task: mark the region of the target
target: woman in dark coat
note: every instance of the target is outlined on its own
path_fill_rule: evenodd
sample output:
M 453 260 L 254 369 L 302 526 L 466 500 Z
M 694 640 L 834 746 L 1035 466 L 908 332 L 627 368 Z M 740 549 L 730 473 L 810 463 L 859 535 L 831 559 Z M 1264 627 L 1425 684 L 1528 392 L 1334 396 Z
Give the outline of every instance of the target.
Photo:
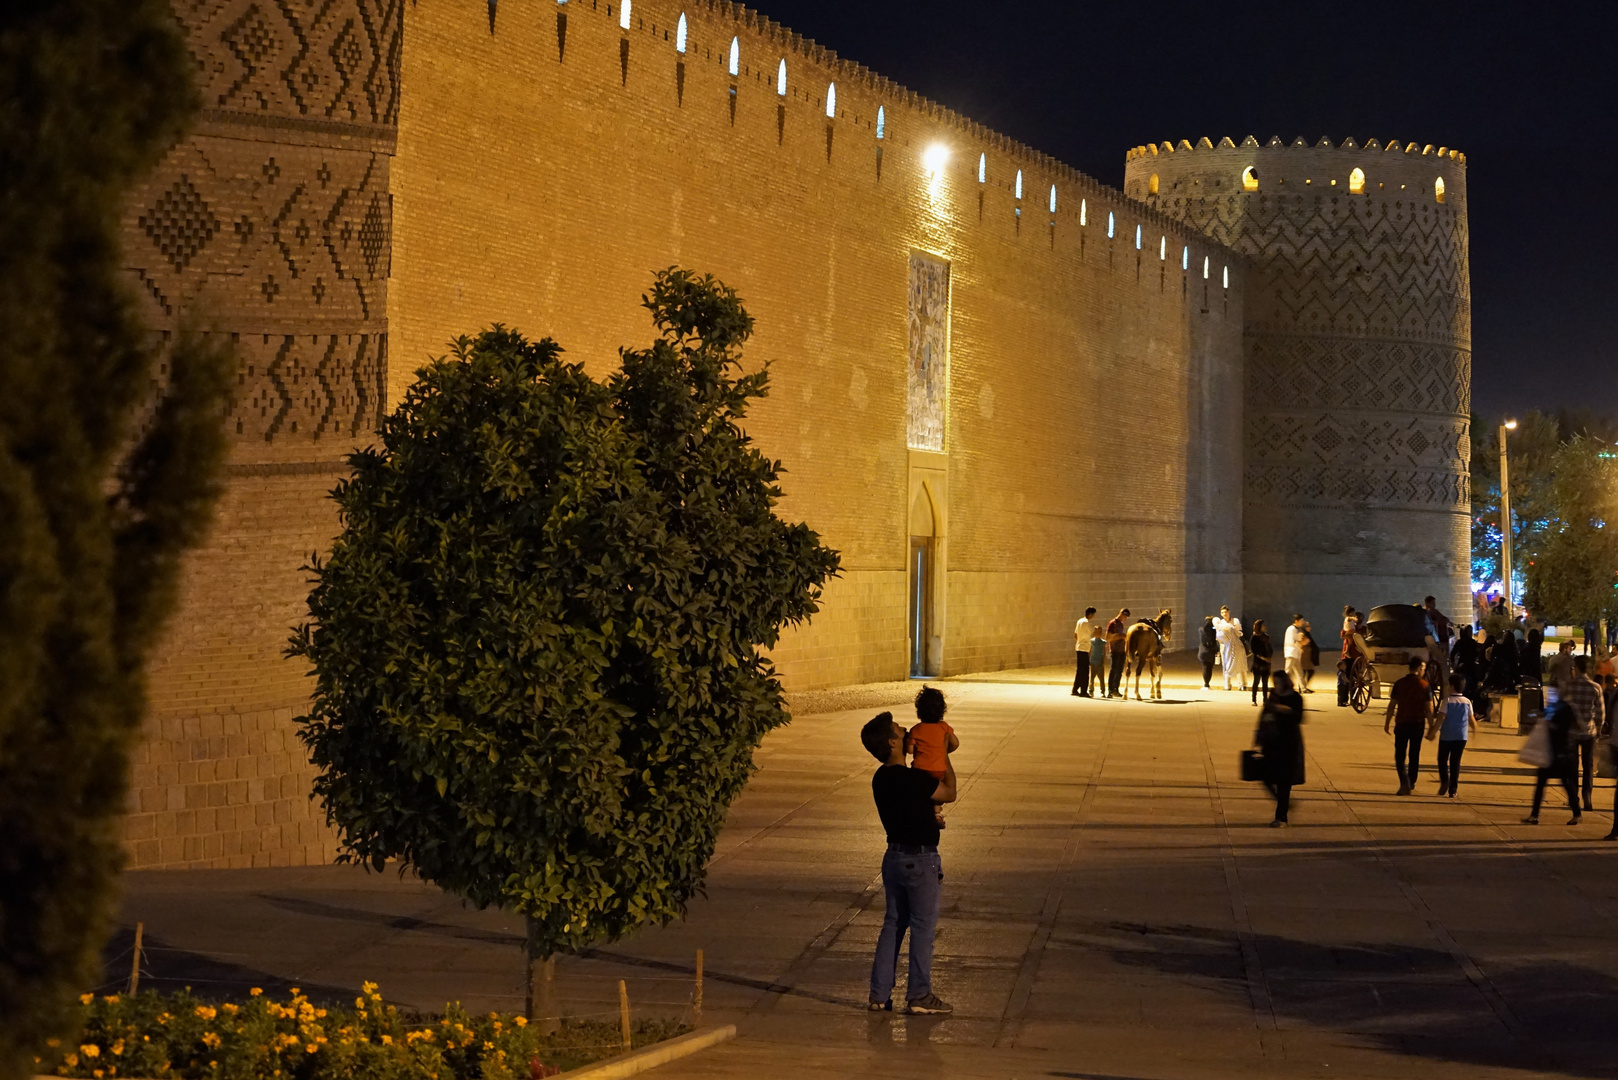
M 1254 705 L 1259 702 L 1261 691 L 1264 699 L 1268 700 L 1270 689 L 1271 660 L 1273 656 L 1273 648 L 1263 620 L 1254 620 L 1249 652 L 1253 677 L 1252 688 L 1252 698 Z
M 1458 639 L 1451 651 L 1450 661 L 1452 673 L 1461 674 L 1464 680 L 1464 695 L 1470 698 L 1474 694 L 1478 680 L 1478 659 L 1480 650 L 1470 625 L 1463 625 L 1460 629 Z
M 1490 689 L 1506 693 L 1514 692 L 1517 687 L 1516 643 L 1514 635 L 1508 631 L 1496 637 L 1490 656 L 1490 663 L 1487 684 Z
M 1219 649 L 1212 616 L 1207 616 L 1200 632 L 1199 645 L 1197 655 L 1202 667 L 1205 689 L 1209 689 L 1215 660 L 1218 655 Z
M 1526 634 L 1526 640 L 1518 656 L 1518 674 L 1524 685 L 1542 686 L 1542 668 L 1543 632 L 1537 628 L 1530 628 Z
M 1581 824 L 1582 816 L 1577 791 L 1577 751 L 1572 740 L 1573 730 L 1578 722 L 1574 711 L 1566 701 L 1560 701 L 1552 708 L 1541 722 L 1547 725 L 1552 758 L 1550 766 L 1538 769 L 1530 814 L 1523 822 L 1533 825 L 1539 824 L 1539 814 L 1548 780 L 1559 780 L 1568 797 L 1572 815 L 1569 825 Z
M 1276 809 L 1272 827 L 1287 826 L 1291 788 L 1305 783 L 1305 753 L 1301 727 L 1304 709 L 1302 696 L 1293 688 L 1290 676 L 1283 672 L 1274 675 L 1273 686 L 1261 715 L 1255 738 L 1262 755 L 1265 785 L 1276 798 Z

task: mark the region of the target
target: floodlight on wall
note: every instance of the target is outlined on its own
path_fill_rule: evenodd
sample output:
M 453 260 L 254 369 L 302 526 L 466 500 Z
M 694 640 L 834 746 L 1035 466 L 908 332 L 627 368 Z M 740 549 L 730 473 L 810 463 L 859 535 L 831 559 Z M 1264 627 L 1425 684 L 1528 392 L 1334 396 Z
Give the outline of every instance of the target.
M 1160 237 L 1160 249 L 1159 253 L 1160 261 L 1166 261 L 1166 236 Z
M 623 0 L 620 13 L 620 24 L 621 28 L 627 30 L 631 28 L 631 20 L 632 0 Z
M 734 36 L 729 50 L 728 65 L 728 71 L 731 77 L 739 77 L 740 61 L 739 38 Z
M 1080 209 L 1079 222 L 1082 228 L 1087 225 L 1087 200 L 1081 198 L 1081 205 Z
M 1055 185 L 1051 185 L 1049 193 L 1049 212 L 1055 215 L 1057 207 L 1057 190 Z
M 941 143 L 933 143 L 927 147 L 922 156 L 922 163 L 927 176 L 927 188 L 930 201 L 937 201 L 941 192 L 942 173 L 950 154 L 949 148 Z
M 1182 271 L 1189 271 L 1189 247 L 1185 246 L 1183 249 L 1182 258 Z
M 1020 201 L 1022 197 L 1023 177 L 1022 171 L 1018 170 L 1015 178 L 1014 197 Z
M 1210 276 L 1210 258 L 1205 256 L 1203 270 L 1203 276 L 1206 281 Z
M 1230 281 L 1228 264 L 1223 268 L 1222 279 L 1222 287 L 1228 290 Z
M 685 54 L 687 50 L 687 16 L 682 12 L 679 17 L 676 30 L 676 49 L 679 54 Z
M 787 93 L 787 68 L 785 59 L 783 58 L 779 61 L 776 83 L 776 89 L 779 96 L 785 97 Z
M 1115 213 L 1110 211 L 1108 214 L 1107 235 L 1110 240 L 1115 237 Z
M 876 119 L 875 134 L 876 139 L 881 140 L 885 138 L 885 107 L 879 106 Z
M 980 159 L 978 165 L 977 177 L 980 184 L 986 183 L 986 153 L 980 153 Z
M 835 83 L 829 83 L 826 98 L 826 114 L 827 118 L 835 119 L 836 115 L 836 90 Z
M 1135 246 L 1138 251 L 1142 249 L 1143 239 L 1143 229 L 1138 223 L 1135 238 Z

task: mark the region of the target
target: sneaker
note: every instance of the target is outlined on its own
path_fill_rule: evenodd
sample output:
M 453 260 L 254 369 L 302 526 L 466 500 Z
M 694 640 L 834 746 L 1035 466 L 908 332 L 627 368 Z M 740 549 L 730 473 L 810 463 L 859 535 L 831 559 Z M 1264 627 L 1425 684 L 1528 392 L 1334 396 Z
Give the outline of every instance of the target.
M 872 1000 L 868 1001 L 868 1011 L 873 1012 L 893 1012 L 893 1007 L 891 999 L 882 1001 Z
M 953 1008 L 934 994 L 928 994 L 927 996 L 907 1002 L 907 1012 L 916 1015 L 947 1015 L 953 1013 Z
M 1523 819 L 1523 824 L 1534 825 L 1539 825 L 1539 819 L 1537 814 L 1532 814 Z
M 1271 821 L 1270 826 L 1272 828 L 1284 828 L 1289 824 L 1285 821 L 1276 819 Z

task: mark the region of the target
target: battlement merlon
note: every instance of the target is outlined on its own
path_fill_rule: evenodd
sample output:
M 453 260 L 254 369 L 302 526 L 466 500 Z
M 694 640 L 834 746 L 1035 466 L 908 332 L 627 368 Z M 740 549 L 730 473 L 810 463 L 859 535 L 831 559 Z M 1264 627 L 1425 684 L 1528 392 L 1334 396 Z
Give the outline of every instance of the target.
M 1124 194 L 1153 206 L 1164 207 L 1164 200 L 1243 194 L 1298 196 L 1346 195 L 1441 204 L 1452 213 L 1465 216 L 1466 155 L 1450 147 L 1391 140 L 1384 146 L 1375 138 L 1360 144 L 1351 137 L 1335 144 L 1325 137 L 1312 144 L 1300 137 L 1288 145 L 1276 136 L 1263 145 L 1250 135 L 1237 145 L 1232 139 L 1166 142 L 1135 147 L 1126 153 Z

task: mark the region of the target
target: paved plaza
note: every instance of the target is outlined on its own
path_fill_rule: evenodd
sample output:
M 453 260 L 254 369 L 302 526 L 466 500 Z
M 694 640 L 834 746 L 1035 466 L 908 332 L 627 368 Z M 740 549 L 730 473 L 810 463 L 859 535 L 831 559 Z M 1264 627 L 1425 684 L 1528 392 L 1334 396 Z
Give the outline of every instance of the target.
M 732 810 L 700 898 L 684 920 L 562 964 L 562 999 L 578 1014 L 611 1012 L 623 978 L 637 1012 L 674 1015 L 688 1009 L 696 950 L 705 950 L 705 1022 L 736 1022 L 738 1039 L 650 1074 L 665 1079 L 975 1076 L 1156 1080 L 1241 1077 L 1618 1077 L 1618 845 L 1599 841 L 1611 825 L 1612 781 L 1599 781 L 1596 812 L 1570 829 L 1560 792 L 1550 794 L 1540 827 L 1523 825 L 1532 773 L 1515 759 L 1520 737 L 1489 728 L 1468 748 L 1458 800 L 1438 799 L 1431 743 L 1416 796 L 1400 798 L 1380 715 L 1337 708 L 1327 678 L 1307 701 L 1308 776 L 1286 830 L 1267 828 L 1273 808 L 1263 788 L 1238 781 L 1238 752 L 1249 744 L 1256 713 L 1243 695 L 1203 691 L 1182 658 L 1158 703 L 1083 701 L 1069 696 L 1070 673 L 1051 669 L 941 681 L 962 746 L 956 760 L 962 789 L 941 842 L 946 877 L 934 982 L 956 1015 L 921 1018 L 865 1013 L 866 980 L 884 905 L 877 870 L 884 842 L 868 786 L 875 764 L 858 743 L 858 727 L 903 687 L 819 701 L 861 707 L 798 717 L 759 750 L 757 775 Z M 471 909 L 414 880 L 344 866 L 266 870 L 130 873 L 122 918 L 145 923 L 148 978 L 222 989 L 259 985 L 345 995 L 373 979 L 394 1002 L 429 1009 L 456 998 L 473 1008 L 521 1008 L 520 919 Z M 109 968 L 127 970 L 128 930 L 109 949 Z

